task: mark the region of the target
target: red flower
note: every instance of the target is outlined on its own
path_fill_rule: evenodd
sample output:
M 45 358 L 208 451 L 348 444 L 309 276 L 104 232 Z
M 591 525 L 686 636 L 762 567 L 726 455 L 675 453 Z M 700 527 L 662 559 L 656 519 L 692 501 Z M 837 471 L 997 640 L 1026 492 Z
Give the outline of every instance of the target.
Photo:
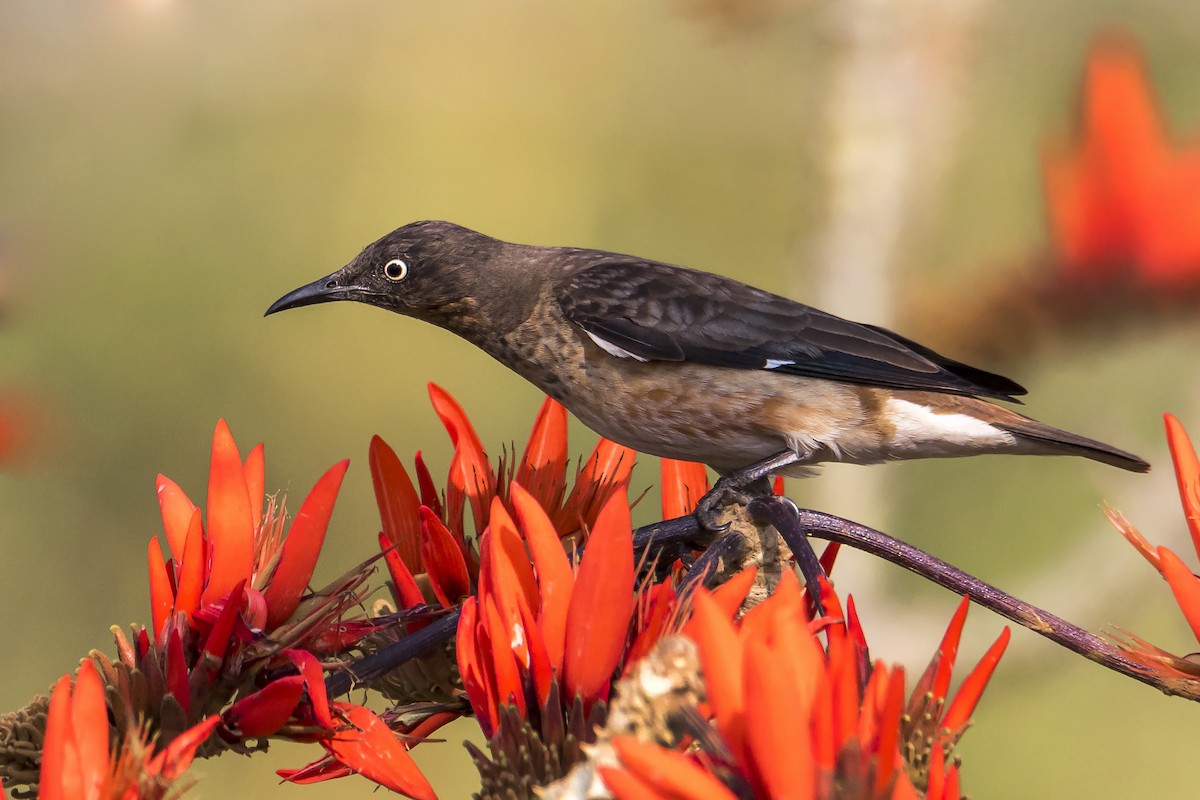
M 619 800 L 670 798 L 676 800 L 746 796 L 780 798 L 959 798 L 958 768 L 952 752 L 1008 640 L 1007 628 L 963 685 L 947 708 L 946 695 L 967 605 L 964 600 L 930 666 L 905 706 L 903 669 L 866 664 L 866 646 L 851 603 L 843 616 L 837 597 L 827 585 L 822 598 L 829 616 L 809 621 L 804 594 L 790 571 L 773 595 L 734 624 L 729 602 L 718 602 L 702 589 L 696 593 L 693 618 L 684 631 L 698 646 L 707 698 L 721 743 L 694 741 L 685 753 L 639 739 L 616 737 L 612 743 L 620 766 L 600 766 L 602 780 Z
M 63 676 L 54 687 L 47 718 L 38 795 L 43 800 L 153 800 L 178 794 L 171 789 L 192 761 L 196 750 L 212 732 L 220 720 L 213 716 L 183 732 L 161 748 L 151 747 L 142 729 L 132 730 L 110 751 L 110 729 L 102 679 L 91 661 L 85 660 L 72 687 L 71 676 Z
M 470 504 L 476 535 L 487 529 L 496 499 L 510 514 L 514 511 L 509 483 L 520 486 L 547 510 L 557 537 L 590 529 L 604 503 L 626 484 L 637 453 L 603 439 L 577 474 L 573 488 L 567 493 L 567 418 L 565 408 L 548 397 L 542 406 L 523 454 L 515 468 L 501 460 L 494 469 L 462 407 L 439 386 L 428 385 L 433 406 L 450 435 L 454 449 L 443 502 L 419 452 L 416 458 L 416 486 L 392 449 L 379 436 L 371 439 L 370 466 L 383 529 L 380 535 L 398 609 L 434 602 L 448 609 L 472 593 L 479 569 L 478 545 L 469 542 L 463 507 Z M 416 576 L 427 575 L 430 595 L 423 592 Z
M 160 636 L 168 616 L 182 612 L 190 621 L 202 607 L 223 603 L 240 584 L 249 603 L 253 628 L 275 628 L 292 616 L 310 579 L 323 541 L 336 497 L 349 462 L 340 462 L 323 475 L 306 498 L 288 533 L 284 534 L 284 514 L 271 497 L 264 508 L 264 461 L 262 444 L 253 448 L 243 463 L 227 426 L 221 419 L 214 432 L 207 501 L 207 525 L 199 509 L 173 481 L 159 474 L 157 488 L 164 528 L 173 559 L 168 567 L 157 554 L 157 537 L 151 540 L 150 560 L 152 605 L 155 636 Z
M 1195 286 L 1200 282 L 1200 147 L 1176 147 L 1169 142 L 1138 44 L 1125 36 L 1111 36 L 1098 40 L 1090 51 L 1084 85 L 1081 141 L 1074 146 L 1058 145 L 1048 148 L 1042 162 L 1053 238 L 1065 273 L 1070 278 L 1090 281 L 1111 279 L 1123 273 L 1151 288 Z
M 1200 579 L 1172 549 L 1162 546 L 1154 547 L 1121 513 L 1107 508 L 1106 515 L 1135 548 L 1166 580 L 1196 639 L 1200 643 Z M 1181 501 L 1194 549 L 1200 557 L 1200 461 L 1184 427 L 1172 414 L 1165 414 L 1166 433 L 1174 464 Z M 1191 658 L 1178 656 L 1157 647 L 1127 631 L 1118 631 L 1114 639 L 1126 654 L 1143 666 L 1166 677 L 1195 681 L 1200 680 L 1200 664 Z
M 486 736 L 492 736 L 499 727 L 501 707 L 512 704 L 525 717 L 527 698 L 546 705 L 556 684 L 567 708 L 579 698 L 585 714 L 597 703 L 605 700 L 626 648 L 634 609 L 635 577 L 629 507 L 623 489 L 612 495 L 599 514 L 577 571 L 573 570 L 548 514 L 531 494 L 514 481 L 510 490 L 520 528 L 498 501 L 492 508 L 492 525 L 483 537 L 479 595 L 465 601 L 458 629 L 458 662 L 468 697 Z

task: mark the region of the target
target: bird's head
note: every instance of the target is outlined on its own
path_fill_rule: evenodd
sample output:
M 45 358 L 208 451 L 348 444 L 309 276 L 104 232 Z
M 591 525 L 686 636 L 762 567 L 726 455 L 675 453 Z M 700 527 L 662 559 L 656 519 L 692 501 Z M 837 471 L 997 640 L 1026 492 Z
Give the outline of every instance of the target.
M 271 305 L 266 314 L 313 304 L 344 300 L 358 301 L 415 317 L 444 324 L 447 319 L 468 313 L 490 286 L 501 281 L 488 267 L 505 243 L 449 222 L 423 221 L 409 224 L 390 233 L 369 245 L 348 264 L 336 272 L 288 293 Z

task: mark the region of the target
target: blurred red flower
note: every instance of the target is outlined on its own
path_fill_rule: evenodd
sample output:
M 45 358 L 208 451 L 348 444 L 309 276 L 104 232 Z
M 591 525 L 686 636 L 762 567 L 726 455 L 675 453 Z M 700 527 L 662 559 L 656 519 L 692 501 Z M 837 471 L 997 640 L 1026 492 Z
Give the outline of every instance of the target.
M 1085 75 L 1080 140 L 1073 144 L 1056 143 L 1045 149 L 1043 171 L 1053 238 L 1065 277 L 1090 283 L 1119 277 L 1155 289 L 1200 285 L 1200 145 L 1180 146 L 1170 143 L 1157 102 L 1153 94 L 1140 47 L 1131 37 L 1112 34 L 1097 40 L 1090 51 Z

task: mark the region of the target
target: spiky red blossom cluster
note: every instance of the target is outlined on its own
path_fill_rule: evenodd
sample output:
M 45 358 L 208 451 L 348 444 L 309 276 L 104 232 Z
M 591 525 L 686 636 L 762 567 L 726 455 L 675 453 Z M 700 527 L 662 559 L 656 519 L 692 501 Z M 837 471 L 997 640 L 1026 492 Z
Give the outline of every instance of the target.
M 612 740 L 620 766 L 600 768 L 604 780 L 618 800 L 700 800 L 704 798 L 917 798 L 959 799 L 960 781 L 954 749 L 1010 637 L 1007 628 L 962 685 L 956 697 L 947 704 L 948 688 L 968 605 L 964 599 L 932 661 L 906 702 L 904 668 L 869 662 L 865 638 L 850 600 L 844 615 L 837 596 L 826 582 L 822 596 L 827 615 L 812 620 L 806 612 L 810 606 L 793 574 L 788 572 L 772 596 L 734 622 L 726 596 L 721 603 L 702 589 L 695 596 L 695 614 L 683 633 L 697 643 L 709 709 L 719 737 L 691 741 L 682 749 L 670 749 L 654 743 L 621 737 Z
M 1167 583 L 1196 640 L 1200 643 L 1200 579 L 1175 551 L 1165 546 L 1153 546 L 1121 513 L 1109 508 L 1106 515 L 1150 565 L 1156 569 Z M 1171 452 L 1182 506 L 1193 549 L 1200 557 L 1200 460 L 1183 425 L 1172 414 L 1165 414 L 1166 439 Z M 1148 670 L 1168 679 L 1200 684 L 1200 663 L 1191 655 L 1177 655 L 1153 645 L 1132 633 L 1118 630 L 1113 637 L 1128 656 Z
M 480 566 L 479 536 L 488 529 L 494 509 L 515 511 L 510 486 L 519 486 L 549 514 L 558 537 L 577 537 L 582 543 L 606 501 L 627 485 L 637 452 L 602 438 L 578 471 L 571 492 L 567 493 L 567 412 L 563 406 L 548 397 L 539 412 L 523 454 L 514 466 L 501 461 L 493 467 L 467 415 L 456 401 L 438 385 L 428 385 L 433 407 L 449 433 L 454 447 L 443 499 L 418 451 L 415 459 L 416 487 L 394 451 L 378 436 L 370 444 L 370 467 L 382 524 L 379 540 L 392 581 L 393 598 L 400 610 L 434 602 L 444 608 L 455 607 L 474 591 Z M 469 542 L 464 507 L 470 504 L 475 538 Z
M 490 754 L 472 750 L 488 797 L 551 783 L 590 763 L 588 743 L 603 738 L 614 756 L 592 766 L 615 798 L 788 797 L 890 799 L 960 797 L 957 744 L 1009 637 L 1006 630 L 951 697 L 951 678 L 967 608 L 964 600 L 926 671 L 908 694 L 903 669 L 872 661 L 851 599 L 844 605 L 828 583 L 822 584 L 820 616 L 790 571 L 765 602 L 742 609 L 756 572 L 746 569 L 714 590 L 680 591 L 686 570 L 678 561 L 657 581 L 634 559 L 627 483 L 633 454 L 603 442 L 566 492 L 565 418 L 560 406 L 546 402 L 519 465 L 493 470 L 465 414 L 436 387 L 431 393 L 456 445 L 447 490 L 441 497 L 417 456 L 419 493 L 381 439 L 371 444 L 372 473 L 383 518 L 384 556 L 395 562 L 404 549 L 417 567 L 389 574 L 408 584 L 416 605 L 461 606 L 454 656 L 461 679 L 452 705 L 413 724 L 404 712 L 384 715 L 327 696 L 323 676 L 385 622 L 357 615 L 369 569 L 361 564 L 321 590 L 307 589 L 347 462 L 336 465 L 317 481 L 289 528 L 273 500 L 265 498 L 261 445 L 243 460 L 223 422 L 214 435 L 206 515 L 165 477 L 157 481 L 167 540 L 177 557 L 165 562 L 151 540 L 152 627 L 119 639 L 119 658 L 85 661 L 71 693 L 68 677 L 54 691 L 43 771 L 46 797 L 156 798 L 171 790 L 194 754 L 253 749 L 257 737 L 281 737 L 320 744 L 328 757 L 284 777 L 302 783 L 357 773 L 408 797 L 433 798 L 432 789 L 407 752 L 432 730 L 462 712 L 473 714 L 489 741 Z M 605 729 L 615 690 L 667 636 L 694 642 L 703 694 L 689 709 L 690 733 L 670 742 Z M 1200 583 L 1167 548 L 1152 548 L 1125 523 L 1122 530 L 1165 575 L 1195 629 L 1200 631 Z M 1200 463 L 1176 420 L 1167 420 L 1186 512 L 1200 551 Z M 701 465 L 663 462 L 663 516 L 686 514 L 708 485 Z M 1132 654 L 1149 667 L 1200 680 L 1194 665 L 1130 637 Z M 421 626 L 419 617 L 400 621 L 396 639 Z M 463 514 L 468 502 L 480 528 L 468 529 Z M 110 716 L 119 730 L 110 751 Z M 831 569 L 835 548 L 821 560 Z

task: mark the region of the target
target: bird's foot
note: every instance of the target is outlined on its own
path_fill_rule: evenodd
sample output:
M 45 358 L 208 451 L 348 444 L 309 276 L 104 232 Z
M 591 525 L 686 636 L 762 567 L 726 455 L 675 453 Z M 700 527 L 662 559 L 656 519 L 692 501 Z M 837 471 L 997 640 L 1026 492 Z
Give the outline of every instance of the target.
M 748 505 L 755 497 L 772 494 L 771 484 L 767 477 L 753 477 L 747 481 L 741 473 L 734 473 L 719 479 L 713 488 L 701 498 L 694 513 L 700 524 L 704 529 L 717 533 L 723 532 L 729 528 L 729 522 L 722 522 L 722 517 L 726 508 L 732 505 Z
M 724 476 L 718 480 L 716 484 L 699 502 L 694 513 L 701 526 L 707 530 L 719 533 L 727 529 L 730 524 L 721 522 L 722 511 L 729 505 L 747 505 L 754 497 L 773 494 L 770 479 L 771 473 L 801 461 L 801 455 L 791 450 L 785 450 L 769 458 Z

